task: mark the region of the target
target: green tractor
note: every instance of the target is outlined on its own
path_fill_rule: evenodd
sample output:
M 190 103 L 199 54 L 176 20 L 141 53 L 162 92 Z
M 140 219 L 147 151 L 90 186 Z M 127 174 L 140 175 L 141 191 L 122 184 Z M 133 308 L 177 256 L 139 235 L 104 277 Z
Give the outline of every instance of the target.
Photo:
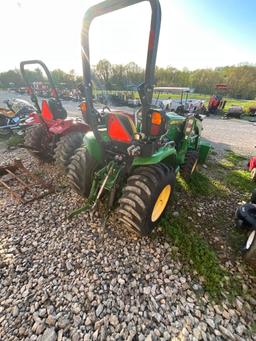
M 195 170 L 200 156 L 200 135 L 202 128 L 202 120 L 192 115 L 185 117 L 163 110 L 151 104 L 154 87 L 154 78 L 161 19 L 161 9 L 159 0 L 149 0 L 152 10 L 152 16 L 144 83 L 139 86 L 138 90 L 142 106 L 140 110 L 134 115 L 125 112 L 106 110 L 100 112 L 94 107 L 89 52 L 89 30 L 92 20 L 96 17 L 146 0 L 107 0 L 90 8 L 85 14 L 82 32 L 82 53 L 84 84 L 86 101 L 83 111 L 92 130 L 85 134 L 83 146 L 77 150 L 69 165 L 68 176 L 72 187 L 81 195 L 88 199 L 86 208 L 95 208 L 100 198 L 105 198 L 109 211 L 115 207 L 117 213 L 117 217 L 120 223 L 140 235 L 149 235 L 169 206 L 174 190 L 177 171 L 184 177 L 187 181 Z M 74 213 L 81 212 L 81 209 Z

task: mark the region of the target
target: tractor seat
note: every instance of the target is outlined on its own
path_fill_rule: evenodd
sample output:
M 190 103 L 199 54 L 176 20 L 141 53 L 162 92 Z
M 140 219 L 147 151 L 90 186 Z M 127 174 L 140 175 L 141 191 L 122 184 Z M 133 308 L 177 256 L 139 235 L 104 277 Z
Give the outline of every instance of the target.
M 67 117 L 67 112 L 63 106 L 62 106 L 61 102 L 55 99 L 56 98 L 51 98 L 48 100 L 48 104 L 51 112 L 52 112 L 53 118 L 54 120 L 59 119 L 66 119 Z
M 48 101 L 44 99 L 42 102 L 42 116 L 45 120 L 50 121 L 60 119 L 66 119 L 67 117 L 67 113 L 65 109 L 62 106 L 61 102 L 53 98 L 50 98 Z

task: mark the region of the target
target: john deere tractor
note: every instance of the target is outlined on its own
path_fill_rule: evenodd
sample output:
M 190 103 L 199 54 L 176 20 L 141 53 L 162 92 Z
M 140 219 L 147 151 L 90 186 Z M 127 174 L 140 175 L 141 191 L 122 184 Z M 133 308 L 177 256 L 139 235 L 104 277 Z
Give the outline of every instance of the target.
M 69 166 L 68 177 L 72 186 L 78 193 L 87 198 L 88 207 L 95 207 L 100 198 L 104 199 L 110 209 L 116 208 L 118 220 L 126 227 L 132 229 L 141 235 L 149 235 L 168 207 L 174 191 L 176 175 L 179 171 L 188 180 L 194 171 L 198 162 L 200 150 L 200 135 L 202 127 L 201 120 L 192 115 L 185 117 L 163 110 L 151 104 L 154 87 L 154 78 L 161 19 L 161 9 L 159 0 L 149 0 L 152 11 L 151 25 L 144 83 L 139 86 L 138 90 L 142 107 L 135 115 L 119 111 L 113 111 L 109 110 L 100 112 L 93 106 L 93 91 L 89 53 L 89 31 L 91 23 L 96 17 L 139 3 L 146 0 L 107 0 L 90 8 L 85 14 L 82 31 L 82 53 L 84 84 L 86 101 L 84 109 L 91 131 L 85 134 L 83 146 L 76 151 Z

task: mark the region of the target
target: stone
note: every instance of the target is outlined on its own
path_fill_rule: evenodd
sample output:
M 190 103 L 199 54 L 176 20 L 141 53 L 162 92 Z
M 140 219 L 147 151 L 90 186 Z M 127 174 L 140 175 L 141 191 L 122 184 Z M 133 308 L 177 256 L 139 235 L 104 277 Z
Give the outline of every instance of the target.
M 57 324 L 60 329 L 64 329 L 68 327 L 69 327 L 70 323 L 69 319 L 65 316 L 61 317 L 58 321 Z
M 111 315 L 109 319 L 110 324 L 114 326 L 115 328 L 119 323 L 119 321 L 117 316 L 115 315 Z
M 56 341 L 57 339 L 57 335 L 54 328 L 48 328 L 46 329 L 45 329 L 44 333 L 43 333 L 41 341 Z
M 48 315 L 47 320 L 46 318 L 46 323 L 50 326 L 54 326 L 56 322 L 57 319 L 56 316 L 52 315 Z
M 17 317 L 19 314 L 19 310 L 17 306 L 14 306 L 13 310 L 12 311 L 12 315 L 13 317 Z
M 235 336 L 226 328 L 224 326 L 220 325 L 219 328 L 220 331 L 224 337 L 228 338 L 228 339 L 233 341 L 234 339 L 235 341 Z
M 149 287 L 145 287 L 143 288 L 143 292 L 145 295 L 149 295 L 151 291 L 151 288 Z
M 103 305 L 101 304 L 99 304 L 96 310 L 96 316 L 99 317 L 103 310 Z

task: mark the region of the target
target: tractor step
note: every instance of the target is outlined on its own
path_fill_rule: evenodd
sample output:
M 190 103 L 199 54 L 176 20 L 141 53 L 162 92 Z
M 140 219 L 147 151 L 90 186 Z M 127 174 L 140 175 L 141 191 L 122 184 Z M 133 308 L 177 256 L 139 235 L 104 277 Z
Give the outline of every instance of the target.
M 8 191 L 9 191 L 15 200 L 20 203 L 25 204 L 38 200 L 44 197 L 49 194 L 54 192 L 54 187 L 49 183 L 44 182 L 39 176 L 32 173 L 26 169 L 21 160 L 15 159 L 13 163 L 4 166 L 0 166 L 0 186 L 4 187 Z

